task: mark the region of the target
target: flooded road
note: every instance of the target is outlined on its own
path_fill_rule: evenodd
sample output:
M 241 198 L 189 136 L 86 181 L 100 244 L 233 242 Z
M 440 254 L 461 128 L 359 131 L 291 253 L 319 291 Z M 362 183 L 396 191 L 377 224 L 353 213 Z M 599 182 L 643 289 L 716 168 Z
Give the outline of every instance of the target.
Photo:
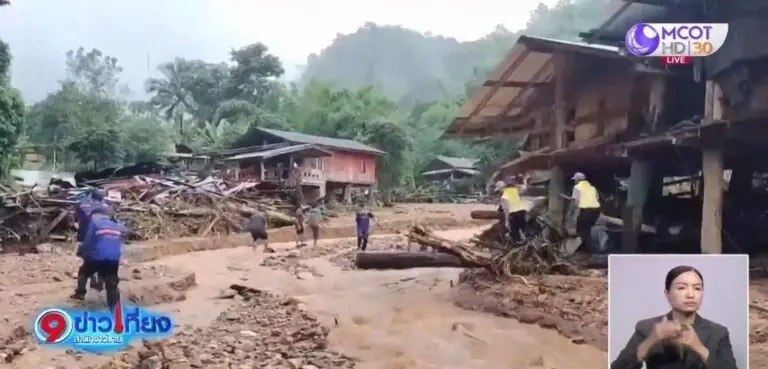
M 359 368 L 526 368 L 545 367 L 579 369 L 607 368 L 606 354 L 591 346 L 574 344 L 553 331 L 484 313 L 467 311 L 454 306 L 451 301 L 451 284 L 456 283 L 460 270 L 447 268 L 388 271 L 342 271 L 323 257 L 305 261 L 318 273 L 303 275 L 301 279 L 290 273 L 259 266 L 264 255 L 249 248 L 242 248 L 207 251 L 164 258 L 153 263 L 195 271 L 198 287 L 188 292 L 186 301 L 163 306 L 159 309 L 173 313 L 179 323 L 197 326 L 206 325 L 229 306 L 230 301 L 213 299 L 219 291 L 235 282 L 295 297 L 332 329 L 329 338 L 332 349 L 360 359 Z M 439 232 L 444 238 L 458 239 L 467 238 L 478 230 L 473 229 Z M 279 252 L 292 245 L 275 244 Z M 543 360 L 547 366 L 534 366 Z M 334 243 L 333 239 L 321 243 Z

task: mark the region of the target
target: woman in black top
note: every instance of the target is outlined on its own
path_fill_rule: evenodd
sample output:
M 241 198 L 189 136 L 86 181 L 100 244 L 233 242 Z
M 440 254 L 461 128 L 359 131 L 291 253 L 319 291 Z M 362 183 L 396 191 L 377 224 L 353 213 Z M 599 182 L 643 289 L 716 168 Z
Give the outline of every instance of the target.
M 665 282 L 665 293 L 672 310 L 665 315 L 639 321 L 636 325 L 634 333 L 625 347 L 611 365 L 611 369 L 641 369 L 644 362 L 647 369 L 737 369 L 729 337 L 728 328 L 703 318 L 697 312 L 702 302 L 704 282 L 701 273 L 691 266 L 678 266 L 668 272 Z

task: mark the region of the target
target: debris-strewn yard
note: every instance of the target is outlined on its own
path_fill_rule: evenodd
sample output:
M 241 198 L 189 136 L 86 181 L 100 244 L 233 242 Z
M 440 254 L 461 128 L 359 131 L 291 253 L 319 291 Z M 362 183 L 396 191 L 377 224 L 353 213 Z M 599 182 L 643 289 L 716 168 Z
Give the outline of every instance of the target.
M 327 349 L 327 336 L 330 329 L 321 325 L 313 315 L 298 307 L 297 300 L 277 296 L 267 292 L 238 286 L 240 300 L 219 316 L 209 327 L 183 331 L 164 342 L 145 343 L 139 348 L 123 354 L 100 368 L 104 369 L 145 368 L 249 368 L 253 367 L 283 369 L 355 368 L 355 362 L 350 358 Z
M 107 202 L 115 211 L 116 218 L 126 223 L 130 230 L 129 240 L 168 239 L 189 236 L 219 236 L 241 231 L 246 217 L 257 210 L 265 212 L 272 226 L 285 226 L 293 224 L 292 209 L 286 198 L 274 195 L 268 196 L 254 188 L 258 183 L 227 181 L 213 177 L 198 178 L 192 175 L 180 176 L 138 176 L 101 181 L 89 187 L 73 188 L 62 188 L 57 186 L 24 188 L 0 187 L 0 245 L 7 247 L 16 244 L 31 246 L 22 251 L 34 251 L 34 245 L 48 240 L 55 241 L 71 240 L 76 228 L 73 207 L 92 188 L 100 189 L 107 194 Z

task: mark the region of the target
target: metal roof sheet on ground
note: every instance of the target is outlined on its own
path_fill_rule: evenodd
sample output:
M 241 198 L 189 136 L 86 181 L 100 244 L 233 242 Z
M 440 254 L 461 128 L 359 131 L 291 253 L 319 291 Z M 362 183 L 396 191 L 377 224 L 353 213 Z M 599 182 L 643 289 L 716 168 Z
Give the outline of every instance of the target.
M 480 173 L 480 170 L 461 168 L 452 168 L 450 169 L 444 169 L 428 171 L 422 173 L 422 175 L 429 176 L 429 175 L 442 174 L 454 172 L 458 172 L 463 173 L 470 175 L 476 175 Z
M 536 108 L 535 103 L 537 93 L 555 94 L 551 88 L 546 89 L 554 79 L 554 67 L 551 54 L 561 50 L 612 58 L 624 58 L 625 54 L 618 47 L 521 35 L 505 60 L 490 73 L 488 79 L 470 98 L 461 108 L 456 118 L 445 132 L 445 136 L 477 136 L 480 131 L 486 135 L 493 131 L 490 126 L 498 125 L 502 119 L 508 131 L 514 131 L 527 126 L 530 122 L 526 119 L 527 113 Z M 542 109 L 549 109 L 551 106 L 540 103 Z
M 386 155 L 387 153 L 359 142 L 352 140 L 318 136 L 294 132 L 263 128 L 258 128 L 258 130 L 265 133 L 291 142 L 305 144 L 317 144 L 323 146 L 345 150 L 365 152 L 380 155 Z
M 479 159 L 456 157 L 451 157 L 438 155 L 435 159 L 442 161 L 452 167 L 457 168 L 466 168 L 473 169 L 477 163 Z
M 246 153 L 240 154 L 223 159 L 230 161 L 234 160 L 253 159 L 266 159 L 290 153 L 307 152 L 308 156 L 314 157 L 323 156 L 331 156 L 332 153 L 322 149 L 317 145 L 313 144 L 303 144 L 299 145 L 278 148 L 269 150 Z

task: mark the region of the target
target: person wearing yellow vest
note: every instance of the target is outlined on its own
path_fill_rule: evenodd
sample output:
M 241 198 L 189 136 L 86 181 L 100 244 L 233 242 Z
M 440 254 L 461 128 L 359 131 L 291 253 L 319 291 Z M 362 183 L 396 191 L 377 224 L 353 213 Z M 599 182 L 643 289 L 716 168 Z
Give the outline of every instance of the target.
M 522 184 L 518 185 L 518 179 L 511 177 L 504 182 L 504 187 L 500 189 L 501 194 L 499 206 L 499 210 L 502 214 L 508 234 L 513 241 L 517 243 L 523 241 L 523 231 L 526 226 L 527 211 L 524 203 L 521 197 L 527 189 L 527 176 L 523 179 Z
M 587 250 L 592 250 L 591 233 L 591 228 L 594 226 L 600 215 L 600 208 L 599 195 L 597 189 L 588 181 L 583 173 L 577 171 L 572 178 L 575 182 L 572 195 L 571 212 L 578 208 L 579 212 L 576 222 L 576 230 L 582 241 L 582 246 Z

